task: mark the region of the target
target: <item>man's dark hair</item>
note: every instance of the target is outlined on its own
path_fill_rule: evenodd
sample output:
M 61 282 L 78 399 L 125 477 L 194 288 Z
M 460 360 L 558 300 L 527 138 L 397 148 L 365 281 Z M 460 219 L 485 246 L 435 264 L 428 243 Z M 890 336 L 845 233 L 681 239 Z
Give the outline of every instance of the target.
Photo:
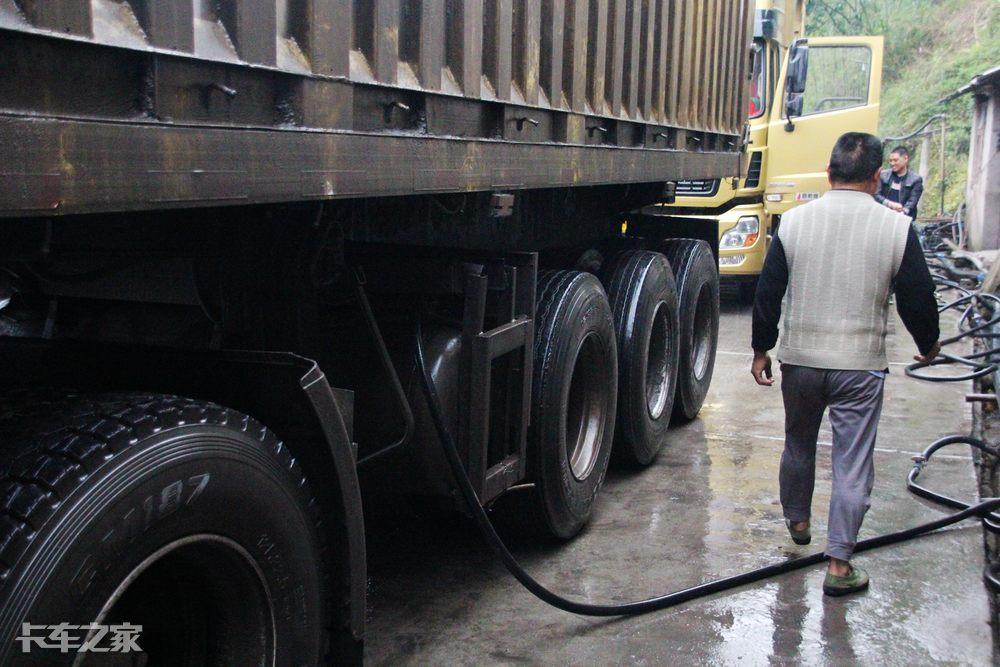
M 849 132 L 842 135 L 837 141 L 832 152 L 829 164 L 829 173 L 831 180 L 846 183 L 859 183 L 868 180 L 880 168 L 882 163 L 883 149 L 881 140 L 872 134 L 857 132 Z
M 892 149 L 891 154 L 896 154 L 908 158 L 911 156 L 908 150 L 905 146 L 899 145 Z

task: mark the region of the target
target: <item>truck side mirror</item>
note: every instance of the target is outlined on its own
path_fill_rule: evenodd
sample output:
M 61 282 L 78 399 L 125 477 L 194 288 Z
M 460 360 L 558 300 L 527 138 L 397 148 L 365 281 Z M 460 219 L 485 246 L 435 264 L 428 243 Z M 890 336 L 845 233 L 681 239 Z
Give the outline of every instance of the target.
M 785 107 L 785 114 L 788 119 L 801 116 L 803 112 L 804 95 L 801 93 L 789 93 L 786 98 Z
M 786 93 L 793 93 L 800 94 L 805 92 L 808 69 L 808 45 L 802 40 L 795 41 L 789 51 L 789 58 L 785 86 Z
M 787 71 L 785 85 L 785 116 L 787 120 L 785 130 L 789 132 L 794 131 L 794 124 L 792 118 L 802 116 L 805 90 L 808 72 L 808 44 L 803 40 L 797 40 L 792 45 L 789 51 Z

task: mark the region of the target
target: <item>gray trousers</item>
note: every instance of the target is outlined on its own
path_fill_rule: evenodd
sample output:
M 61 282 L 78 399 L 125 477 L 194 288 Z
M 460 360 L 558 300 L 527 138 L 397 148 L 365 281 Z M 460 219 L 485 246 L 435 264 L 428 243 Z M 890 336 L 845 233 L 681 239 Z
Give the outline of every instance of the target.
M 781 386 L 785 411 L 785 445 L 780 464 L 780 498 L 785 518 L 794 522 L 809 520 L 814 485 L 817 438 L 824 411 L 828 408 L 833 435 L 832 458 L 832 491 L 829 510 L 826 555 L 847 561 L 851 557 L 864 516 L 870 506 L 870 495 L 874 480 L 873 454 L 883 399 L 884 376 L 867 371 L 832 370 L 782 364 Z

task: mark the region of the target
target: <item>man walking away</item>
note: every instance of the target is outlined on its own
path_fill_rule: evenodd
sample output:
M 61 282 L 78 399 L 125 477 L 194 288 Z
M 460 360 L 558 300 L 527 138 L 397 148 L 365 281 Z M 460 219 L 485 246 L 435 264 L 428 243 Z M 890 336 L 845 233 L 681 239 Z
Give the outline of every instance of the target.
M 938 318 L 933 284 L 916 235 L 907 216 L 879 205 L 872 197 L 880 183 L 881 141 L 873 135 L 851 132 L 838 138 L 827 169 L 832 191 L 785 214 L 769 250 L 758 285 L 754 307 L 752 343 L 754 354 L 751 371 L 758 385 L 773 385 L 769 352 L 778 340 L 778 325 L 784 298 L 785 316 L 778 359 L 781 363 L 786 435 L 779 476 L 781 505 L 792 540 L 801 545 L 810 542 L 810 512 L 814 484 L 817 437 L 824 411 L 828 408 L 833 435 L 832 482 L 826 553 L 830 560 L 823 591 L 829 595 L 843 595 L 868 588 L 868 574 L 849 564 L 874 483 L 873 454 L 888 364 L 885 345 L 890 290 L 895 292 L 898 312 L 920 351 L 915 360 L 928 361 L 940 352 Z
M 881 174 L 878 192 L 875 196 L 875 200 L 893 210 L 902 213 L 911 219 L 917 219 L 917 207 L 923 191 L 923 179 L 915 173 L 908 170 L 909 158 L 909 150 L 903 146 L 898 146 L 891 151 L 889 158 L 890 169 L 884 170 Z

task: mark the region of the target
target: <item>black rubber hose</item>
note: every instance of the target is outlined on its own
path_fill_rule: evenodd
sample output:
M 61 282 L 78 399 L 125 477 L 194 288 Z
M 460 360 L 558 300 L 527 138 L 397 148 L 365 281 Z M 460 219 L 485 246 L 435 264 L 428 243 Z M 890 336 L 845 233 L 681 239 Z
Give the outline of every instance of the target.
M 966 337 L 977 333 L 999 322 L 1000 322 L 1000 313 L 992 312 L 992 316 L 990 320 L 978 324 L 968 329 L 961 330 L 959 334 L 940 341 L 942 346 L 952 344 Z M 1000 299 L 994 295 L 986 293 L 976 293 L 962 297 L 953 304 L 958 305 L 966 300 L 983 299 L 989 300 L 995 303 L 1000 303 Z M 964 321 L 969 315 L 968 308 L 959 322 Z
M 955 289 L 964 293 L 963 297 L 939 307 L 939 312 L 943 312 L 948 309 L 955 307 L 965 297 L 972 296 L 975 292 L 957 283 L 948 280 L 935 278 L 934 282 L 938 287 L 946 289 Z
M 994 363 L 974 361 L 981 358 L 989 358 L 996 348 L 968 355 L 964 357 L 943 352 L 934 360 L 927 362 L 917 362 L 909 365 L 904 369 L 907 376 L 930 382 L 952 382 L 974 380 L 995 372 L 998 366 Z M 1000 309 L 996 309 L 996 304 L 1000 304 L 1000 298 L 990 293 L 971 292 L 939 308 L 939 313 L 968 304 L 961 314 L 958 324 L 960 332 L 956 335 L 940 341 L 941 346 L 953 344 L 967 337 L 988 338 L 1000 337 L 996 334 L 982 332 L 986 329 L 1000 322 Z M 953 363 L 964 365 L 974 369 L 972 372 L 947 376 L 935 376 L 918 373 L 919 369 Z M 974 325 L 969 328 L 963 328 L 963 324 L 974 314 L 978 314 L 977 305 L 984 305 L 990 313 L 990 319 Z
M 914 457 L 915 464 L 908 476 L 907 485 L 908 490 L 918 496 L 940 505 L 957 509 L 964 509 L 970 507 L 968 503 L 931 490 L 916 483 L 918 477 L 927 461 L 939 450 L 944 447 L 957 444 L 965 444 L 975 448 L 996 458 L 1000 457 L 1000 449 L 980 439 L 969 436 L 956 435 L 942 437 L 929 445 L 922 454 Z M 991 533 L 1000 533 L 1000 516 L 995 512 L 981 515 L 983 527 Z
M 1000 594 L 1000 563 L 995 563 L 986 567 L 984 574 L 984 578 L 991 590 L 996 594 Z
M 927 362 L 916 362 L 906 367 L 905 374 L 910 377 L 930 382 L 951 382 L 971 380 L 986 376 L 996 370 L 996 366 L 989 363 L 985 364 L 974 361 L 970 359 L 942 352 L 934 360 Z M 959 375 L 941 376 L 926 375 L 916 372 L 921 369 L 935 366 L 946 365 L 955 363 L 968 366 L 976 370 L 969 373 Z
M 481 504 L 466 474 L 452 436 L 444 421 L 439 397 L 425 361 L 421 327 L 418 319 L 416 347 L 416 358 L 431 417 L 456 483 L 472 517 L 488 544 L 510 573 L 529 591 L 544 602 L 567 612 L 589 616 L 619 616 L 643 614 L 667 608 L 698 598 L 732 589 L 768 578 L 818 564 L 826 560 L 826 555 L 821 552 L 771 565 L 748 572 L 707 582 L 660 596 L 633 602 L 617 604 L 596 604 L 569 599 L 550 590 L 531 576 L 517 561 L 500 538 Z M 1000 507 L 1000 499 L 991 499 L 939 519 L 907 529 L 860 541 L 855 545 L 855 553 L 902 542 L 975 516 L 984 516 Z M 927 459 L 918 464 L 922 467 Z

